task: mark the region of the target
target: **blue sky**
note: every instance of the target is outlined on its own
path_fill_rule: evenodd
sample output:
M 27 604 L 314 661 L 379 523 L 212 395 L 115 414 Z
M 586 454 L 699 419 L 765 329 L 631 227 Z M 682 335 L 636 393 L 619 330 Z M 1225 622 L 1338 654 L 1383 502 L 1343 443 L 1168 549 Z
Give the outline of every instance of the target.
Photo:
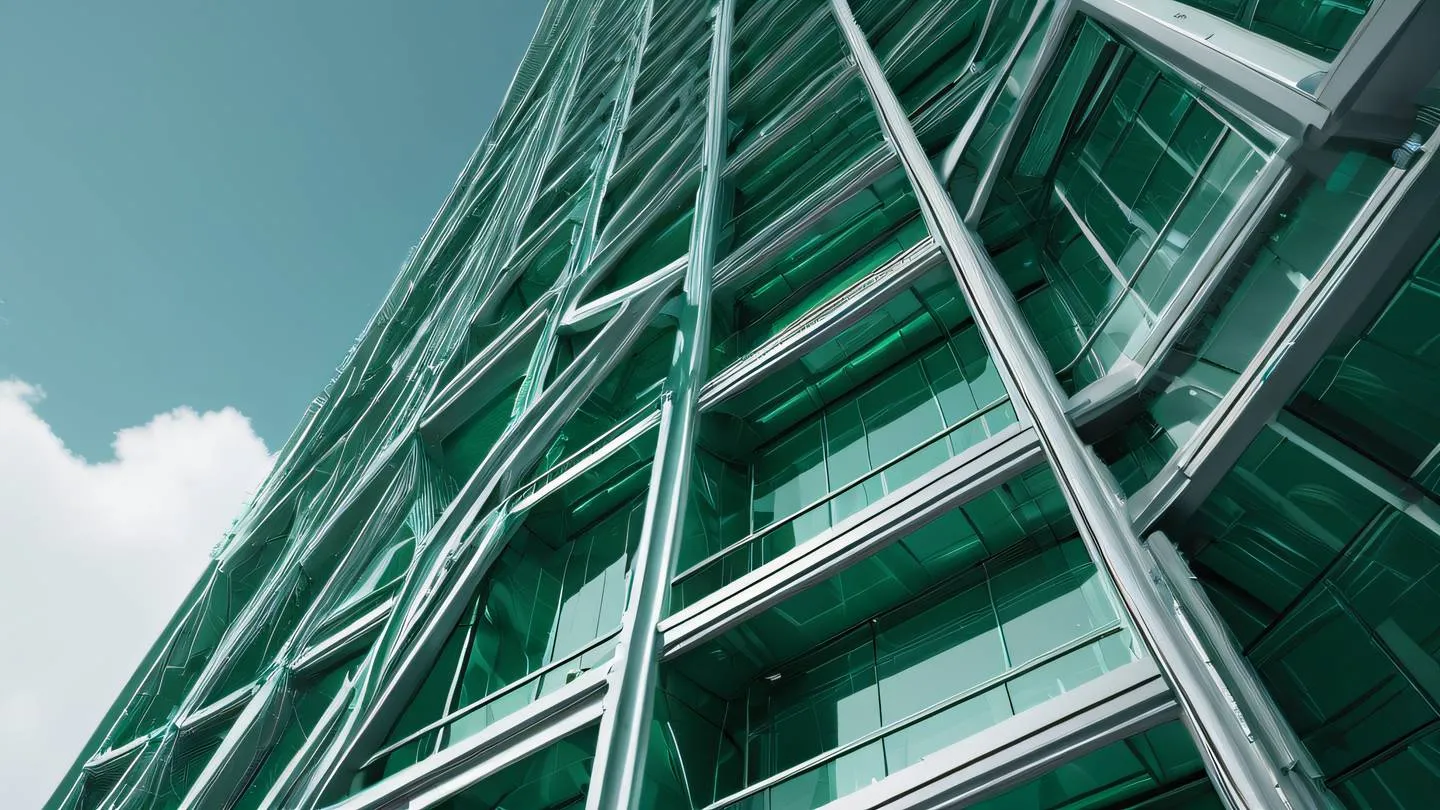
M 10 4 L 0 20 L 0 380 L 15 376 L 45 390 L 38 410 L 72 449 L 92 459 L 108 455 L 114 432 L 174 407 L 238 407 L 272 449 L 281 444 L 367 320 L 496 110 L 543 7 L 539 0 L 359 0 L 249 0 L 243 3 L 139 0 L 125 3 L 38 2 Z
M 6 4 L 0 15 L 0 551 L 0 646 L 8 663 L 0 672 L 0 773 L 7 807 L 42 805 L 205 564 L 211 549 L 372 313 L 496 111 L 542 10 L 541 0 L 249 0 L 243 3 L 143 0 L 118 3 L 42 0 Z

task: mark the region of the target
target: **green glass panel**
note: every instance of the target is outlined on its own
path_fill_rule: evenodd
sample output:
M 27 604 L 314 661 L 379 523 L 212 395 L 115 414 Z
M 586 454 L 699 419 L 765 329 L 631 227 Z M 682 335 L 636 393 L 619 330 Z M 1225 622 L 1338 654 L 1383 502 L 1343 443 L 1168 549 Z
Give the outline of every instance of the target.
M 903 172 L 897 170 L 864 190 L 819 223 L 812 232 L 755 272 L 755 280 L 735 293 L 732 304 L 717 307 L 711 363 L 712 374 L 755 348 L 925 237 L 926 230 Z
M 589 447 L 642 410 L 652 407 L 666 378 L 674 351 L 675 327 L 667 325 L 650 330 L 640 336 L 625 357 L 599 384 L 562 428 L 541 457 L 537 472 L 543 474 L 562 461 Z
M 144 750 L 143 748 L 96 769 L 86 771 L 81 784 L 79 794 L 75 801 L 74 810 L 100 810 L 108 797 L 123 785 L 127 785 L 132 772 L 141 761 Z
M 200 597 L 157 662 L 153 673 L 128 705 L 109 737 L 109 748 L 119 746 L 151 730 L 172 716 L 211 657 L 222 636 L 260 587 L 282 555 L 289 539 L 288 529 L 265 540 L 256 538 L 217 571 L 211 584 Z
M 748 483 L 750 493 L 749 526 L 703 507 L 686 522 L 718 529 L 723 522 L 736 534 L 687 528 L 674 607 L 678 608 L 815 537 L 1016 421 L 1001 380 L 969 318 L 949 270 L 936 270 L 832 340 L 706 415 L 699 439 L 705 461 L 697 470 L 703 491 L 736 493 Z
M 1043 81 L 1034 111 L 1020 127 L 1028 135 L 999 177 L 979 229 L 1003 275 L 1030 278 L 1045 287 L 1028 289 L 1023 309 L 1067 391 L 1075 392 L 1101 378 L 1126 357 L 1136 356 L 1220 227 L 1252 186 L 1267 158 L 1236 127 L 1201 102 L 1187 86 L 1089 20 L 1076 24 L 1058 69 Z
M 1334 59 L 1365 16 L 1371 4 L 1369 0 L 1351 0 L 1343 3 L 1323 2 L 1319 0 L 1253 0 L 1247 3 L 1236 0 L 1181 0 L 1186 4 L 1209 12 L 1249 30 L 1319 59 L 1329 61 Z
M 594 726 L 577 732 L 529 756 L 436 805 L 436 810 L 570 810 L 584 805 L 595 751 L 597 733 Z
M 1322 436 L 1296 442 L 1274 428 L 1266 428 L 1205 503 L 1186 544 L 1198 545 L 1196 571 L 1283 713 L 1342 795 L 1376 797 L 1390 778 L 1404 791 L 1412 782 L 1407 765 L 1386 776 L 1386 762 L 1406 762 L 1416 738 L 1440 719 L 1440 552 L 1440 540 L 1428 525 L 1379 498 L 1385 484 L 1365 479 L 1380 467 L 1345 467 Z M 1284 416 L 1279 425 L 1295 424 L 1292 417 Z
M 424 731 L 434 721 L 443 716 L 449 703 L 473 615 L 473 610 L 451 631 L 430 669 L 387 735 L 382 753 L 363 766 L 350 785 L 349 793 L 353 793 L 424 759 L 435 751 L 439 737 L 434 731 Z
M 1409 683 L 1363 625 L 1333 593 L 1318 590 L 1290 612 L 1250 657 L 1280 708 L 1326 773 L 1334 774 L 1357 763 L 1436 719 L 1436 714 Z
M 522 380 L 517 379 L 500 391 L 463 424 L 441 441 L 441 450 L 445 468 L 457 482 L 463 484 L 479 466 L 492 447 L 495 441 L 510 421 Z
M 793 128 L 765 147 L 763 154 L 749 161 L 730 178 L 734 192 L 729 221 L 725 227 L 733 246 L 743 244 L 809 195 L 845 172 L 884 144 L 882 132 L 863 84 L 857 76 L 831 102 L 812 113 L 802 125 Z
M 962 211 L 966 210 L 974 198 L 980 178 L 1000 156 L 1003 137 L 1014 119 L 1020 96 L 1034 78 L 1053 4 L 1046 4 L 1029 33 L 1024 36 L 1006 73 L 998 82 L 998 92 L 979 120 L 979 124 L 961 154 L 955 171 L 949 183 L 949 191 Z M 986 64 L 999 65 L 1006 53 L 1001 47 L 987 52 Z M 1023 24 L 1016 22 L 1016 26 L 1023 29 Z
M 1336 788 L 1336 793 L 1351 807 L 1366 810 L 1407 810 L 1431 805 L 1440 788 L 1440 730 L 1430 732 L 1404 747 L 1402 751 L 1343 781 Z
M 739 152 L 758 138 L 768 135 L 795 115 L 799 106 L 810 100 L 821 87 L 833 86 L 833 78 L 844 57 L 844 47 L 839 31 L 818 7 L 789 0 L 772 0 L 758 3 L 739 17 L 732 46 L 730 109 L 732 123 L 738 125 L 731 141 L 731 154 Z
M 690 780 L 689 806 L 696 809 L 717 801 L 728 807 L 808 808 L 846 795 L 965 738 L 1135 659 L 1136 653 L 1078 538 L 1062 541 L 1028 540 L 986 563 L 983 548 L 965 560 L 944 560 L 911 576 L 908 589 L 887 586 L 873 571 L 887 569 L 911 552 L 898 543 L 822 584 L 791 598 L 662 669 L 662 703 L 669 717 L 687 717 L 678 731 L 661 736 L 672 746 L 669 779 L 673 785 Z M 709 777 L 700 764 L 718 750 L 720 762 L 745 762 L 728 768 L 714 791 L 696 791 L 692 785 Z M 773 776 L 777 780 L 750 795 L 728 802 L 724 799 Z M 1024 661 L 1007 655 L 1007 650 L 1034 650 Z
M 1306 449 L 1267 430 L 1256 439 L 1203 505 L 1193 530 L 1208 541 L 1195 559 L 1217 578 L 1223 579 L 1267 609 L 1272 620 L 1339 556 L 1383 506 L 1380 499 L 1357 482 L 1316 460 Z
M 409 567 L 416 545 L 415 534 L 407 520 L 386 542 L 378 545 L 340 604 L 326 621 L 326 628 L 332 628 L 373 606 L 396 589 Z
M 1433 246 L 1375 318 L 1356 337 L 1339 339 L 1329 350 L 1302 387 L 1289 407 L 1400 475 L 1416 482 L 1434 497 L 1440 497 L 1440 470 L 1435 451 L 1440 442 L 1440 342 L 1433 341 L 1434 324 L 1440 321 L 1440 245 Z
M 365 650 L 361 650 L 326 667 L 324 671 L 299 679 L 293 686 L 293 694 L 286 699 L 282 716 L 279 722 L 279 736 L 262 756 L 258 769 L 254 772 L 232 810 L 252 810 L 259 807 L 267 792 L 272 788 L 292 759 L 307 741 L 346 680 L 354 671 Z
M 1049 772 L 975 805 L 976 810 L 1120 810 L 1143 807 L 1147 810 L 1220 810 L 1224 807 L 1204 776 L 1201 758 L 1181 722 L 1174 721 L 1127 739 L 1115 742 L 1063 764 Z
M 1008 659 L 1012 664 L 1021 664 L 1041 656 L 1065 643 L 1118 620 L 1118 614 L 1082 544 L 1071 543 L 1043 552 L 994 575 L 990 584 L 1007 647 Z
M 562 686 L 608 659 L 624 607 L 630 567 L 644 516 L 644 489 L 650 479 L 650 457 L 640 458 L 620 447 L 606 470 L 608 477 L 581 476 L 534 505 L 477 590 L 459 664 L 459 674 L 448 708 L 444 744 L 454 744 Z
M 1387 153 L 1350 150 L 1330 153 L 1331 165 L 1326 176 L 1306 176 L 1260 226 L 1248 249 L 1236 263 L 1236 281 L 1215 304 L 1219 311 L 1196 324 L 1175 347 L 1186 360 L 1171 383 L 1147 402 L 1145 420 L 1128 426 L 1096 448 L 1129 494 L 1138 491 L 1161 465 L 1189 441 L 1224 397 L 1310 279 L 1315 275 L 1390 166 Z
M 161 765 L 159 773 L 154 776 L 139 805 L 146 810 L 177 810 L 194 785 L 233 724 L 238 712 L 232 710 L 226 717 L 213 718 L 200 727 L 181 732 L 169 752 L 169 759 Z

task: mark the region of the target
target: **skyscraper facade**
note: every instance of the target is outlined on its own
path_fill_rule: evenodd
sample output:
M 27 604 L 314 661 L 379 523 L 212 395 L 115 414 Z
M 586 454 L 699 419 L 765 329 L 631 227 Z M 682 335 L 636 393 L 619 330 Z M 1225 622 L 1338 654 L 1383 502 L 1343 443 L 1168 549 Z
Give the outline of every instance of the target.
M 51 801 L 50 808 L 447 808 L 451 810 L 1180 809 L 1434 808 L 1440 805 L 1440 359 L 1439 2 L 1397 0 L 552 0 L 497 118 L 381 307 Z

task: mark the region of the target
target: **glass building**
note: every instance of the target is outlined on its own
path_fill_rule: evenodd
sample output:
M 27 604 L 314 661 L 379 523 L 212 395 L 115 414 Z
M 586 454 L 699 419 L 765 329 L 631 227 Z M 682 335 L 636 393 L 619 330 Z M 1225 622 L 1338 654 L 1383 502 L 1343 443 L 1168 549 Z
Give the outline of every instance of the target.
M 57 790 L 49 808 L 446 808 L 450 810 L 939 810 L 1270 810 L 1437 808 L 1440 798 L 1440 162 L 1439 1 L 1351 0 L 552 0 L 496 119 L 374 318 L 281 453 L 277 466 Z

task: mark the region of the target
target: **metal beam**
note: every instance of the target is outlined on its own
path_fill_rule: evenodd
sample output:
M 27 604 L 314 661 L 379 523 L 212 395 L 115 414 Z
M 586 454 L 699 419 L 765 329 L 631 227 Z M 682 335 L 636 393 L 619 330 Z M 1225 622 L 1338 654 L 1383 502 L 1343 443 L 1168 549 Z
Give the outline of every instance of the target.
M 1104 747 L 1178 718 L 1179 708 L 1151 659 L 1141 659 L 1104 675 L 1000 723 L 975 736 L 949 746 L 883 780 L 826 806 L 826 810 L 949 810 L 975 805 Z
M 704 381 L 708 355 L 714 268 L 724 206 L 721 194 L 726 153 L 729 69 L 735 0 L 717 0 L 712 12 L 708 95 L 702 147 L 701 181 L 697 192 L 674 357 L 661 401 L 660 433 L 639 543 L 631 574 L 628 596 L 610 675 L 586 805 L 589 810 L 638 810 L 658 675 L 660 640 L 657 625 L 665 613 L 679 540 L 682 533 L 699 410 L 699 394 Z
M 1130 502 L 1129 511 L 1137 526 L 1152 528 L 1162 519 L 1178 522 L 1194 512 L 1261 429 L 1287 401 L 1338 336 L 1373 317 L 1436 236 L 1436 223 L 1440 221 L 1440 165 L 1432 159 L 1440 143 L 1439 134 L 1432 135 L 1418 161 L 1409 170 L 1392 169 L 1281 321 L 1195 435 Z
M 1293 807 L 1309 806 L 1278 783 L 1262 753 L 1245 738 L 1225 695 L 1216 688 L 1150 579 L 1150 567 L 1119 497 L 1065 415 L 1065 400 L 1049 368 L 1037 362 L 1040 348 L 973 232 L 966 228 L 939 180 L 845 0 L 832 0 L 832 9 L 864 79 L 884 129 L 899 152 L 931 231 L 950 260 L 961 288 L 994 361 L 1001 370 L 1013 400 L 1031 415 L 1041 446 L 1051 464 L 1093 559 L 1113 581 L 1132 623 L 1174 691 L 1220 794 L 1233 810 L 1266 810 L 1283 801 Z
M 1040 463 L 1042 459 L 1033 429 L 1013 424 L 992 438 L 959 455 L 855 515 L 828 534 L 795 547 L 774 560 L 665 619 L 660 625 L 665 659 L 681 655 L 788 598 L 828 578 L 914 532 L 940 516 L 971 501 Z
M 1211 658 L 1217 672 L 1252 722 L 1251 731 L 1297 791 L 1309 793 L 1315 806 L 1323 807 L 1338 802 L 1324 787 L 1321 772 L 1290 725 L 1281 714 L 1228 630 L 1214 606 L 1199 585 L 1186 562 L 1164 534 L 1159 532 L 1149 535 L 1146 546 L 1176 602 L 1177 609 L 1186 616 L 1197 641 Z

